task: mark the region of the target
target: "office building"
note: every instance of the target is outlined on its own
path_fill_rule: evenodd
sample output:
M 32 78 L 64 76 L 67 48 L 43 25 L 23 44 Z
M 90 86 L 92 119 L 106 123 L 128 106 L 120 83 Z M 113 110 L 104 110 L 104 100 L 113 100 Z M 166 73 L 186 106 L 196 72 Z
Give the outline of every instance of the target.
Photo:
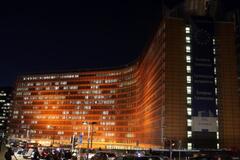
M 44 144 L 63 144 L 70 143 L 70 138 L 74 135 L 84 138 L 82 146 L 86 147 L 88 137 L 93 143 L 93 147 L 124 149 L 145 148 L 161 148 L 168 147 L 168 142 L 175 142 L 177 147 L 190 149 L 211 148 L 228 148 L 240 146 L 240 111 L 238 95 L 237 73 L 235 36 L 234 31 L 234 24 L 230 21 L 217 21 L 203 13 L 205 6 L 191 8 L 184 17 L 174 13 L 170 13 L 164 16 L 154 36 L 142 55 L 133 63 L 123 67 L 108 69 L 85 70 L 69 72 L 42 74 L 31 74 L 18 77 L 16 85 L 14 108 L 10 131 L 12 138 L 24 138 Z M 205 5 L 206 1 L 196 1 L 197 5 L 186 3 L 192 6 Z
M 12 90 L 14 90 L 10 87 L 0 87 L 0 131 L 1 137 L 5 136 L 8 133 L 6 133 L 9 122 L 9 118 L 11 114 L 12 100 Z

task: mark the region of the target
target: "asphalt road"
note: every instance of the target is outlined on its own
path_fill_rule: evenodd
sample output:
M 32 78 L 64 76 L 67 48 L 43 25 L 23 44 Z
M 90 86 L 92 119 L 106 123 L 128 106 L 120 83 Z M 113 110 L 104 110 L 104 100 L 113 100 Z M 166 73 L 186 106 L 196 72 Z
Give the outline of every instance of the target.
M 0 152 L 0 160 L 5 160 L 5 159 L 4 155 L 7 150 L 8 150 L 7 147 L 6 148 L 3 144 Z M 12 160 L 16 160 L 17 159 L 13 156 L 12 155 Z M 21 160 L 23 159 L 19 159 L 17 160 Z
M 7 148 L 3 145 L 2 145 L 0 153 L 0 160 L 5 160 L 4 155 L 7 150 Z

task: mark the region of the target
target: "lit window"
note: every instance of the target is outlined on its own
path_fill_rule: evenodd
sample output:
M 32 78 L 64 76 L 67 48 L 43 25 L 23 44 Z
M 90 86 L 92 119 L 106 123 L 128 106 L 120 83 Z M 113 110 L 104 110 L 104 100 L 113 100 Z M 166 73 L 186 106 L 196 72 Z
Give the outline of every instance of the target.
M 215 88 L 215 95 L 217 95 L 217 88 Z
M 190 39 L 191 40 L 189 36 L 187 36 L 186 39 L 186 43 L 190 43 Z
M 103 114 L 104 115 L 108 115 L 110 113 L 107 111 L 103 111 L 102 115 Z
M 216 58 L 214 56 L 214 64 L 216 64 Z
M 192 120 L 191 119 L 187 119 L 187 126 L 192 126 Z
M 219 132 L 216 132 L 216 136 L 218 140 L 219 138 Z
M 127 133 L 126 136 L 127 138 L 131 138 L 135 137 L 134 134 L 130 133 Z
M 191 94 L 191 86 L 187 86 L 187 94 Z
M 187 143 L 187 149 L 190 150 L 192 149 L 192 143 Z
M 104 134 L 106 135 L 104 136 L 114 136 L 116 134 L 109 132 L 108 132 Z
M 98 89 L 100 87 L 98 85 L 95 85 L 91 86 L 91 89 Z
M 191 47 L 190 46 L 186 46 L 186 52 L 189 53 L 191 52 Z
M 187 73 L 191 73 L 191 66 L 186 66 Z
M 215 80 L 215 86 L 217 83 L 217 78 L 215 76 L 214 82 Z
M 191 108 L 187 108 L 187 115 L 191 116 L 192 114 L 192 109 Z
M 218 109 L 216 109 L 216 115 L 218 115 Z
M 186 61 L 187 63 L 191 63 L 191 56 L 187 55 L 186 57 Z
M 187 83 L 191 83 L 191 76 L 187 76 Z
M 187 131 L 187 137 L 192 137 L 192 131 Z
M 216 53 L 216 49 L 214 47 L 213 49 L 213 53 L 215 56 Z
M 215 102 L 216 100 L 216 105 L 218 105 L 218 99 L 216 97 Z
M 191 104 L 191 97 L 187 97 L 187 104 Z
M 185 27 L 185 33 L 190 33 L 190 27 Z
M 58 135 L 63 135 L 64 133 L 64 131 L 58 131 Z
M 217 145 L 217 149 L 220 149 L 220 146 L 218 142 Z
M 214 74 L 216 74 L 216 67 L 214 67 Z
M 215 39 L 213 37 L 213 45 L 215 45 Z

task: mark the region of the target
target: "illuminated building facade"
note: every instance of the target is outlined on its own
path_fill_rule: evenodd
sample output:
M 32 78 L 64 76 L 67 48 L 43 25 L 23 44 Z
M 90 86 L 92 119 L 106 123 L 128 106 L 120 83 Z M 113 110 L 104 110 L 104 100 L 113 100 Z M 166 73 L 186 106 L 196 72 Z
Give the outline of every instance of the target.
M 237 70 L 235 48 L 234 26 L 232 22 L 217 22 L 203 15 L 186 18 L 167 16 L 163 18 L 151 42 L 142 55 L 134 63 L 127 66 L 113 69 L 81 71 L 77 71 L 65 73 L 36 74 L 20 76 L 17 80 L 14 101 L 14 107 L 10 130 L 11 137 L 20 138 L 25 138 L 49 145 L 54 143 L 63 144 L 71 143 L 69 137 L 83 135 L 83 147 L 86 147 L 88 135 L 93 137 L 93 147 L 124 149 L 145 148 L 163 148 L 170 141 L 175 141 L 178 147 L 190 149 L 197 148 L 227 148 L 240 146 L 240 110 L 237 89 Z M 93 123 L 96 125 L 83 125 Z
M 1 137 L 5 135 L 6 133 L 9 122 L 10 114 L 11 116 L 12 98 L 12 90 L 14 90 L 10 87 L 0 87 L 0 131 Z

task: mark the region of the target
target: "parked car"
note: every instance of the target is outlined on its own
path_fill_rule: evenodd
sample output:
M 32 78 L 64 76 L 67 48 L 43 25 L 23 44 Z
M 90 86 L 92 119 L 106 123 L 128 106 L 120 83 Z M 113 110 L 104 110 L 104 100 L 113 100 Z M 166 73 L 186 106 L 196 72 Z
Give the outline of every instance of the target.
M 116 160 L 164 160 L 167 159 L 162 156 L 141 156 L 131 155 L 128 155 L 124 156 L 120 156 L 115 159 Z
M 24 157 L 23 156 L 25 152 L 23 151 L 25 150 L 19 150 L 15 152 L 14 155 L 18 160 L 24 160 Z
M 116 157 L 117 156 L 113 153 L 109 152 L 97 152 L 92 158 L 91 156 L 91 160 L 114 160 Z
M 27 159 L 31 159 L 32 157 L 32 155 L 34 150 L 35 149 L 31 148 L 23 155 L 23 158 Z

